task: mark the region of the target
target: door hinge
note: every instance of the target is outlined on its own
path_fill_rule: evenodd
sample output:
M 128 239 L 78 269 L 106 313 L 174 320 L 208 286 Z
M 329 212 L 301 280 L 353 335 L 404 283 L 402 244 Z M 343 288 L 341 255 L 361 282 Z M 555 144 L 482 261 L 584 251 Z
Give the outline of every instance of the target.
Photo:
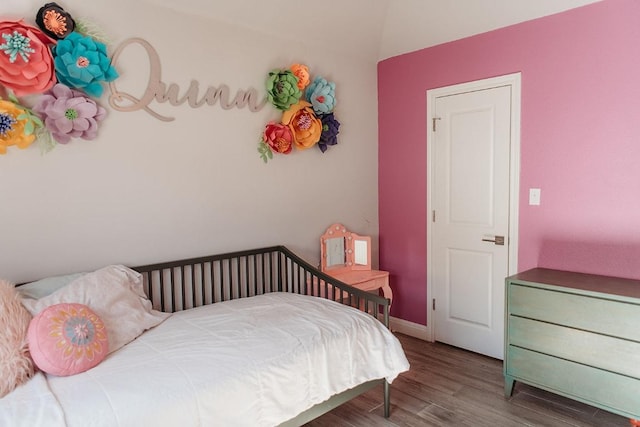
M 434 222 L 435 224 L 436 220 L 436 211 L 434 210 L 432 210 L 432 222 Z
M 436 130 L 436 122 L 437 120 L 441 120 L 441 118 L 439 117 L 433 117 L 432 120 L 432 131 L 435 132 Z
M 432 300 L 432 310 L 434 310 L 435 312 L 436 308 L 436 302 L 435 298 L 433 299 Z

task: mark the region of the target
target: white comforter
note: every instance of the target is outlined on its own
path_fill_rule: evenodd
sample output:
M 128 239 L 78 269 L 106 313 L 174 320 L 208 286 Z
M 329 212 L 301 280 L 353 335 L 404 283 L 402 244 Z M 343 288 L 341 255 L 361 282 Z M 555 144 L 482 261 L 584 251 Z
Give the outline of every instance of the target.
M 390 382 L 409 365 L 399 342 L 380 322 L 357 310 L 324 299 L 285 293 L 273 293 L 265 295 L 219 303 L 177 313 L 120 350 L 110 355 L 98 366 L 84 373 L 69 377 L 38 376 L 0 400 L 0 425 L 15 426 L 158 426 L 272 426 L 285 421 L 335 394 L 372 379 L 385 378 Z M 31 402 L 25 401 L 25 396 L 32 396 Z

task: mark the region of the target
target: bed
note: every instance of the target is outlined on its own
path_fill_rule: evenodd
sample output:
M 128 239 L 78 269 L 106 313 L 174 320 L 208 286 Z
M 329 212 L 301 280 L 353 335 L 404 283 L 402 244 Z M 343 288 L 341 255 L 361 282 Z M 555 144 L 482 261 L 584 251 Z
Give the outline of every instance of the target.
M 58 376 L 40 372 L 0 400 L 0 425 L 95 426 L 130 426 L 151 425 L 298 426 L 375 387 L 382 388 L 384 417 L 390 414 L 390 382 L 410 367 L 399 343 L 389 330 L 389 301 L 377 295 L 355 289 L 323 273 L 283 246 L 264 248 L 136 267 L 122 273 L 138 279 L 151 314 L 162 320 L 122 345 L 94 367 L 76 375 Z M 88 274 L 45 297 L 29 300 L 33 308 L 87 278 Z M 104 302 L 114 312 L 116 305 Z M 103 290 L 102 281 L 94 284 Z

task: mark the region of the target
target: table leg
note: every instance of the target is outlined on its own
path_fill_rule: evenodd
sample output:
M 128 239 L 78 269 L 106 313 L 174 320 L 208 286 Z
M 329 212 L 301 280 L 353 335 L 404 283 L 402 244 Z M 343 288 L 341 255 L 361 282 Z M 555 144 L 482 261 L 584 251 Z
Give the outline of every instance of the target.
M 390 286 L 388 285 L 384 286 L 383 286 L 379 289 L 381 289 L 384 297 L 389 299 L 390 301 L 389 308 L 390 310 L 393 298 L 393 294 Z

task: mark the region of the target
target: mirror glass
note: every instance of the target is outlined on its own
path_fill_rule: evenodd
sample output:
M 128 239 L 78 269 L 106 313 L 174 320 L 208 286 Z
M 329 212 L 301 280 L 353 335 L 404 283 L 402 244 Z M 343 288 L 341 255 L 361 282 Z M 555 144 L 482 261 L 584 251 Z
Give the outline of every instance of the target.
M 354 239 L 354 263 L 357 265 L 368 265 L 368 255 L 367 240 L 362 240 Z
M 344 266 L 346 264 L 345 253 L 345 241 L 343 237 L 337 237 L 325 239 L 326 251 L 326 267 Z

